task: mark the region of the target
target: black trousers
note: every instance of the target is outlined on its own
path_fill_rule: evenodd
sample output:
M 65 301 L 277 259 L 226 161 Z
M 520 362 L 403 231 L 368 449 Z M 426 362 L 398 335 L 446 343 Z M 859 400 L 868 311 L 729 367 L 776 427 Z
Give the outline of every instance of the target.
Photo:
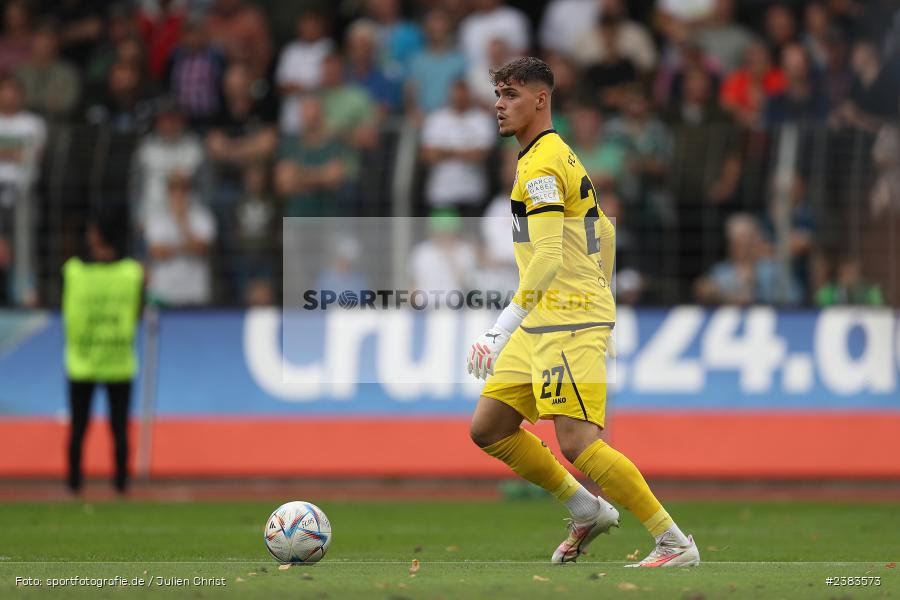
M 75 381 L 69 380 L 69 399 L 71 419 L 71 433 L 69 447 L 68 487 L 75 492 L 79 491 L 82 485 L 82 447 L 90 416 L 92 399 L 96 385 L 105 385 L 109 402 L 109 411 L 110 423 L 114 441 L 114 452 L 115 464 L 114 485 L 119 492 L 124 492 L 128 483 L 128 472 L 127 461 L 129 452 L 127 431 L 131 389 L 131 381 L 111 383 Z

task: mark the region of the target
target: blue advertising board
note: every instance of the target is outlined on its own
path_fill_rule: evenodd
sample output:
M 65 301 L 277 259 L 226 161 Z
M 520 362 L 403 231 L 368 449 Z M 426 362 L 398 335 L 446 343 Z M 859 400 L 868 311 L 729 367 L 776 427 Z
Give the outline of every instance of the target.
M 287 337 L 284 317 L 279 309 L 263 308 L 244 311 L 168 311 L 160 315 L 157 366 L 153 372 L 140 375 L 156 379 L 156 415 L 238 416 L 279 414 L 352 416 L 369 415 L 458 415 L 471 413 L 481 385 L 464 373 L 464 356 L 467 345 L 484 320 L 484 316 L 418 314 L 411 310 L 371 319 L 343 311 L 325 312 L 292 325 Z M 900 312 L 857 308 L 784 311 L 768 307 L 708 309 L 684 305 L 669 309 L 619 309 L 615 331 L 618 359 L 609 363 L 612 410 L 768 410 L 900 410 Z M 0 416 L 54 416 L 65 409 L 61 322 L 56 312 L 0 312 Z

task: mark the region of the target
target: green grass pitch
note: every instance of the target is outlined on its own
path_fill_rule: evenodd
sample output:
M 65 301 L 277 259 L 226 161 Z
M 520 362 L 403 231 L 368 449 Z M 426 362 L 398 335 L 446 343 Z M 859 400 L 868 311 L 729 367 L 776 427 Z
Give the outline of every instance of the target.
M 20 503 L 0 505 L 0 598 L 78 597 L 83 598 L 200 598 L 421 599 L 644 598 L 900 598 L 900 569 L 891 564 L 900 557 L 897 504 L 778 502 L 670 502 L 668 508 L 686 531 L 695 534 L 704 562 L 698 569 L 625 570 L 626 556 L 638 549 L 641 557 L 650 549 L 649 538 L 635 518 L 623 514 L 622 528 L 600 537 L 577 565 L 552 566 L 546 561 L 563 536 L 564 509 L 549 500 L 429 502 L 328 502 L 306 497 L 320 505 L 334 524 L 333 544 L 322 563 L 283 570 L 267 555 L 262 539 L 263 523 L 278 502 L 207 502 L 201 503 L 107 502 Z M 48 579 L 78 576 L 151 580 L 151 587 L 49 587 Z M 826 577 L 880 577 L 880 585 L 843 587 L 826 586 Z M 190 584 L 182 587 L 159 586 L 155 577 L 185 578 Z M 194 577 L 224 580 L 224 586 L 194 585 Z M 41 587 L 16 584 L 16 577 L 41 579 Z M 413 558 L 421 564 L 414 577 L 409 573 Z

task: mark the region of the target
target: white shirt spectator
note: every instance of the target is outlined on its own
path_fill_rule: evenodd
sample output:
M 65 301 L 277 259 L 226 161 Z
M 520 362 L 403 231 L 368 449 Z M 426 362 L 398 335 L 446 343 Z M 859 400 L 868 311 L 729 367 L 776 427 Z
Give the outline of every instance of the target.
M 475 289 L 498 290 L 505 294 L 514 293 L 518 286 L 518 269 L 515 261 L 514 246 L 512 239 L 512 220 L 509 193 L 501 193 L 494 197 L 480 221 L 480 234 L 483 247 L 482 261 L 474 275 Z
M 212 294 L 212 282 L 209 262 L 206 257 L 188 253 L 182 253 L 163 259 L 155 259 L 150 263 L 148 291 L 166 303 L 173 305 L 192 305 L 208 303 Z M 150 215 L 146 224 L 145 238 L 148 245 L 182 245 L 186 241 L 174 216 L 166 210 Z M 216 239 L 216 225 L 211 211 L 206 207 L 192 202 L 187 215 L 188 225 L 194 236 L 209 244 Z
M 480 106 L 488 109 L 493 107 L 497 100 L 495 91 L 495 87 L 491 82 L 489 74 L 491 67 L 483 65 L 473 65 L 466 71 L 465 80 L 468 88 L 474 102 Z
M 39 164 L 38 160 L 46 141 L 46 127 L 43 119 L 37 115 L 24 110 L 13 115 L 7 116 L 0 115 L 0 147 L 10 150 L 15 148 L 22 151 L 22 161 L 16 161 L 0 160 L 0 183 L 5 184 L 24 185 L 35 180 L 38 174 Z
M 623 20 L 618 26 L 619 30 L 616 39 L 618 55 L 630 61 L 639 71 L 648 72 L 654 69 L 658 59 L 655 43 L 649 31 L 643 26 L 633 21 Z M 606 58 L 607 50 L 598 29 L 593 27 L 578 39 L 572 56 L 579 65 L 583 67 L 601 62 Z
M 193 176 L 201 166 L 205 158 L 204 150 L 199 140 L 192 134 L 186 133 L 175 139 L 167 140 L 157 135 L 149 135 L 141 141 L 135 153 L 136 166 L 139 185 L 139 205 L 136 217 L 138 223 L 146 223 L 153 214 L 168 211 L 167 180 L 170 174 L 176 171 L 182 172 L 189 177 Z
M 527 51 L 530 45 L 529 24 L 527 17 L 520 10 L 507 6 L 502 5 L 488 11 L 474 12 L 463 19 L 460 25 L 459 36 L 460 46 L 470 63 L 477 65 L 490 64 L 488 45 L 492 39 L 502 39 L 515 55 L 522 55 Z
M 600 1 L 596 0 L 551 0 L 544 11 L 539 28 L 539 42 L 544 50 L 552 50 L 570 56 L 576 48 L 577 41 L 595 25 L 601 13 Z
M 658 10 L 670 16 L 689 22 L 699 20 L 709 16 L 714 8 L 715 0 L 658 0 L 657 5 Z
M 501 193 L 494 197 L 484 212 L 480 227 L 482 239 L 485 246 L 486 258 L 492 262 L 512 264 L 515 268 L 515 256 L 512 235 L 512 220 L 509 193 Z
M 426 147 L 450 150 L 488 150 L 494 145 L 497 124 L 485 110 L 473 107 L 460 113 L 446 106 L 426 116 L 423 128 L 422 144 Z M 488 178 L 485 163 L 451 158 L 432 164 L 426 184 L 426 199 L 432 207 L 445 206 L 451 204 L 475 204 L 484 200 L 488 193 Z
M 444 243 L 439 243 L 431 239 L 424 240 L 413 248 L 410 257 L 410 278 L 415 289 L 433 292 L 441 291 L 445 292 L 453 290 L 466 291 L 468 286 L 466 280 L 476 269 L 476 254 L 471 244 L 456 238 Z
M 276 85 L 296 85 L 308 90 L 312 90 L 318 87 L 321 82 L 323 60 L 334 48 L 334 41 L 330 38 L 323 38 L 313 42 L 307 42 L 296 40 L 290 43 L 282 50 L 275 73 Z M 297 133 L 300 128 L 299 107 L 301 94 L 293 94 L 284 98 L 282 103 L 279 124 L 282 133 Z

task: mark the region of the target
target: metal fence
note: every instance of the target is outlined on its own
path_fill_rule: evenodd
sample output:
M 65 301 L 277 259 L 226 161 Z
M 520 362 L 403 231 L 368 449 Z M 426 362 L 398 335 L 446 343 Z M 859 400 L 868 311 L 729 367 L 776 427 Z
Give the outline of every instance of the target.
M 620 302 L 664 305 L 698 301 L 717 301 L 701 295 L 698 280 L 735 251 L 729 225 L 736 215 L 749 215 L 758 226 L 762 251 L 777 267 L 777 291 L 766 303 L 814 305 L 817 291 L 856 267 L 856 277 L 878 287 L 885 304 L 900 304 L 900 151 L 898 128 L 886 127 L 877 133 L 854 130 L 832 130 L 823 125 L 791 124 L 778 129 L 751 131 L 726 125 L 669 126 L 671 149 L 663 172 L 650 176 L 633 167 L 637 162 L 632 154 L 621 177 L 600 190 L 601 206 L 618 222 L 618 265 L 640 280 L 639 294 L 619 294 Z M 34 184 L 18 196 L 12 237 L 11 304 L 58 305 L 60 296 L 59 270 L 64 260 L 82 249 L 84 221 L 92 208 L 109 202 L 134 207 L 134 152 L 142 136 L 132 131 L 119 132 L 112 127 L 79 124 L 52 126 Z M 399 120 L 386 124 L 377 147 L 364 153 L 356 190 L 358 197 L 345 216 L 421 216 L 429 211 L 421 196 L 426 169 L 419 161 L 418 130 L 410 122 Z M 246 300 L 233 284 L 233 271 L 242 258 L 240 246 L 219 244 L 210 258 L 214 275 L 214 305 L 244 305 Z M 414 239 L 405 219 L 399 219 L 390 236 L 380 237 L 368 251 L 392 256 L 395 269 L 400 269 Z M 281 263 L 280 219 L 274 218 L 264 256 L 270 261 L 274 298 L 279 298 Z M 486 164 L 495 194 L 507 194 L 500 146 Z M 218 184 L 215 165 L 207 165 L 198 188 L 200 198 L 209 204 Z M 233 220 L 224 217 L 219 224 L 221 237 L 229 237 Z M 139 232 L 133 232 L 133 247 L 140 253 Z

